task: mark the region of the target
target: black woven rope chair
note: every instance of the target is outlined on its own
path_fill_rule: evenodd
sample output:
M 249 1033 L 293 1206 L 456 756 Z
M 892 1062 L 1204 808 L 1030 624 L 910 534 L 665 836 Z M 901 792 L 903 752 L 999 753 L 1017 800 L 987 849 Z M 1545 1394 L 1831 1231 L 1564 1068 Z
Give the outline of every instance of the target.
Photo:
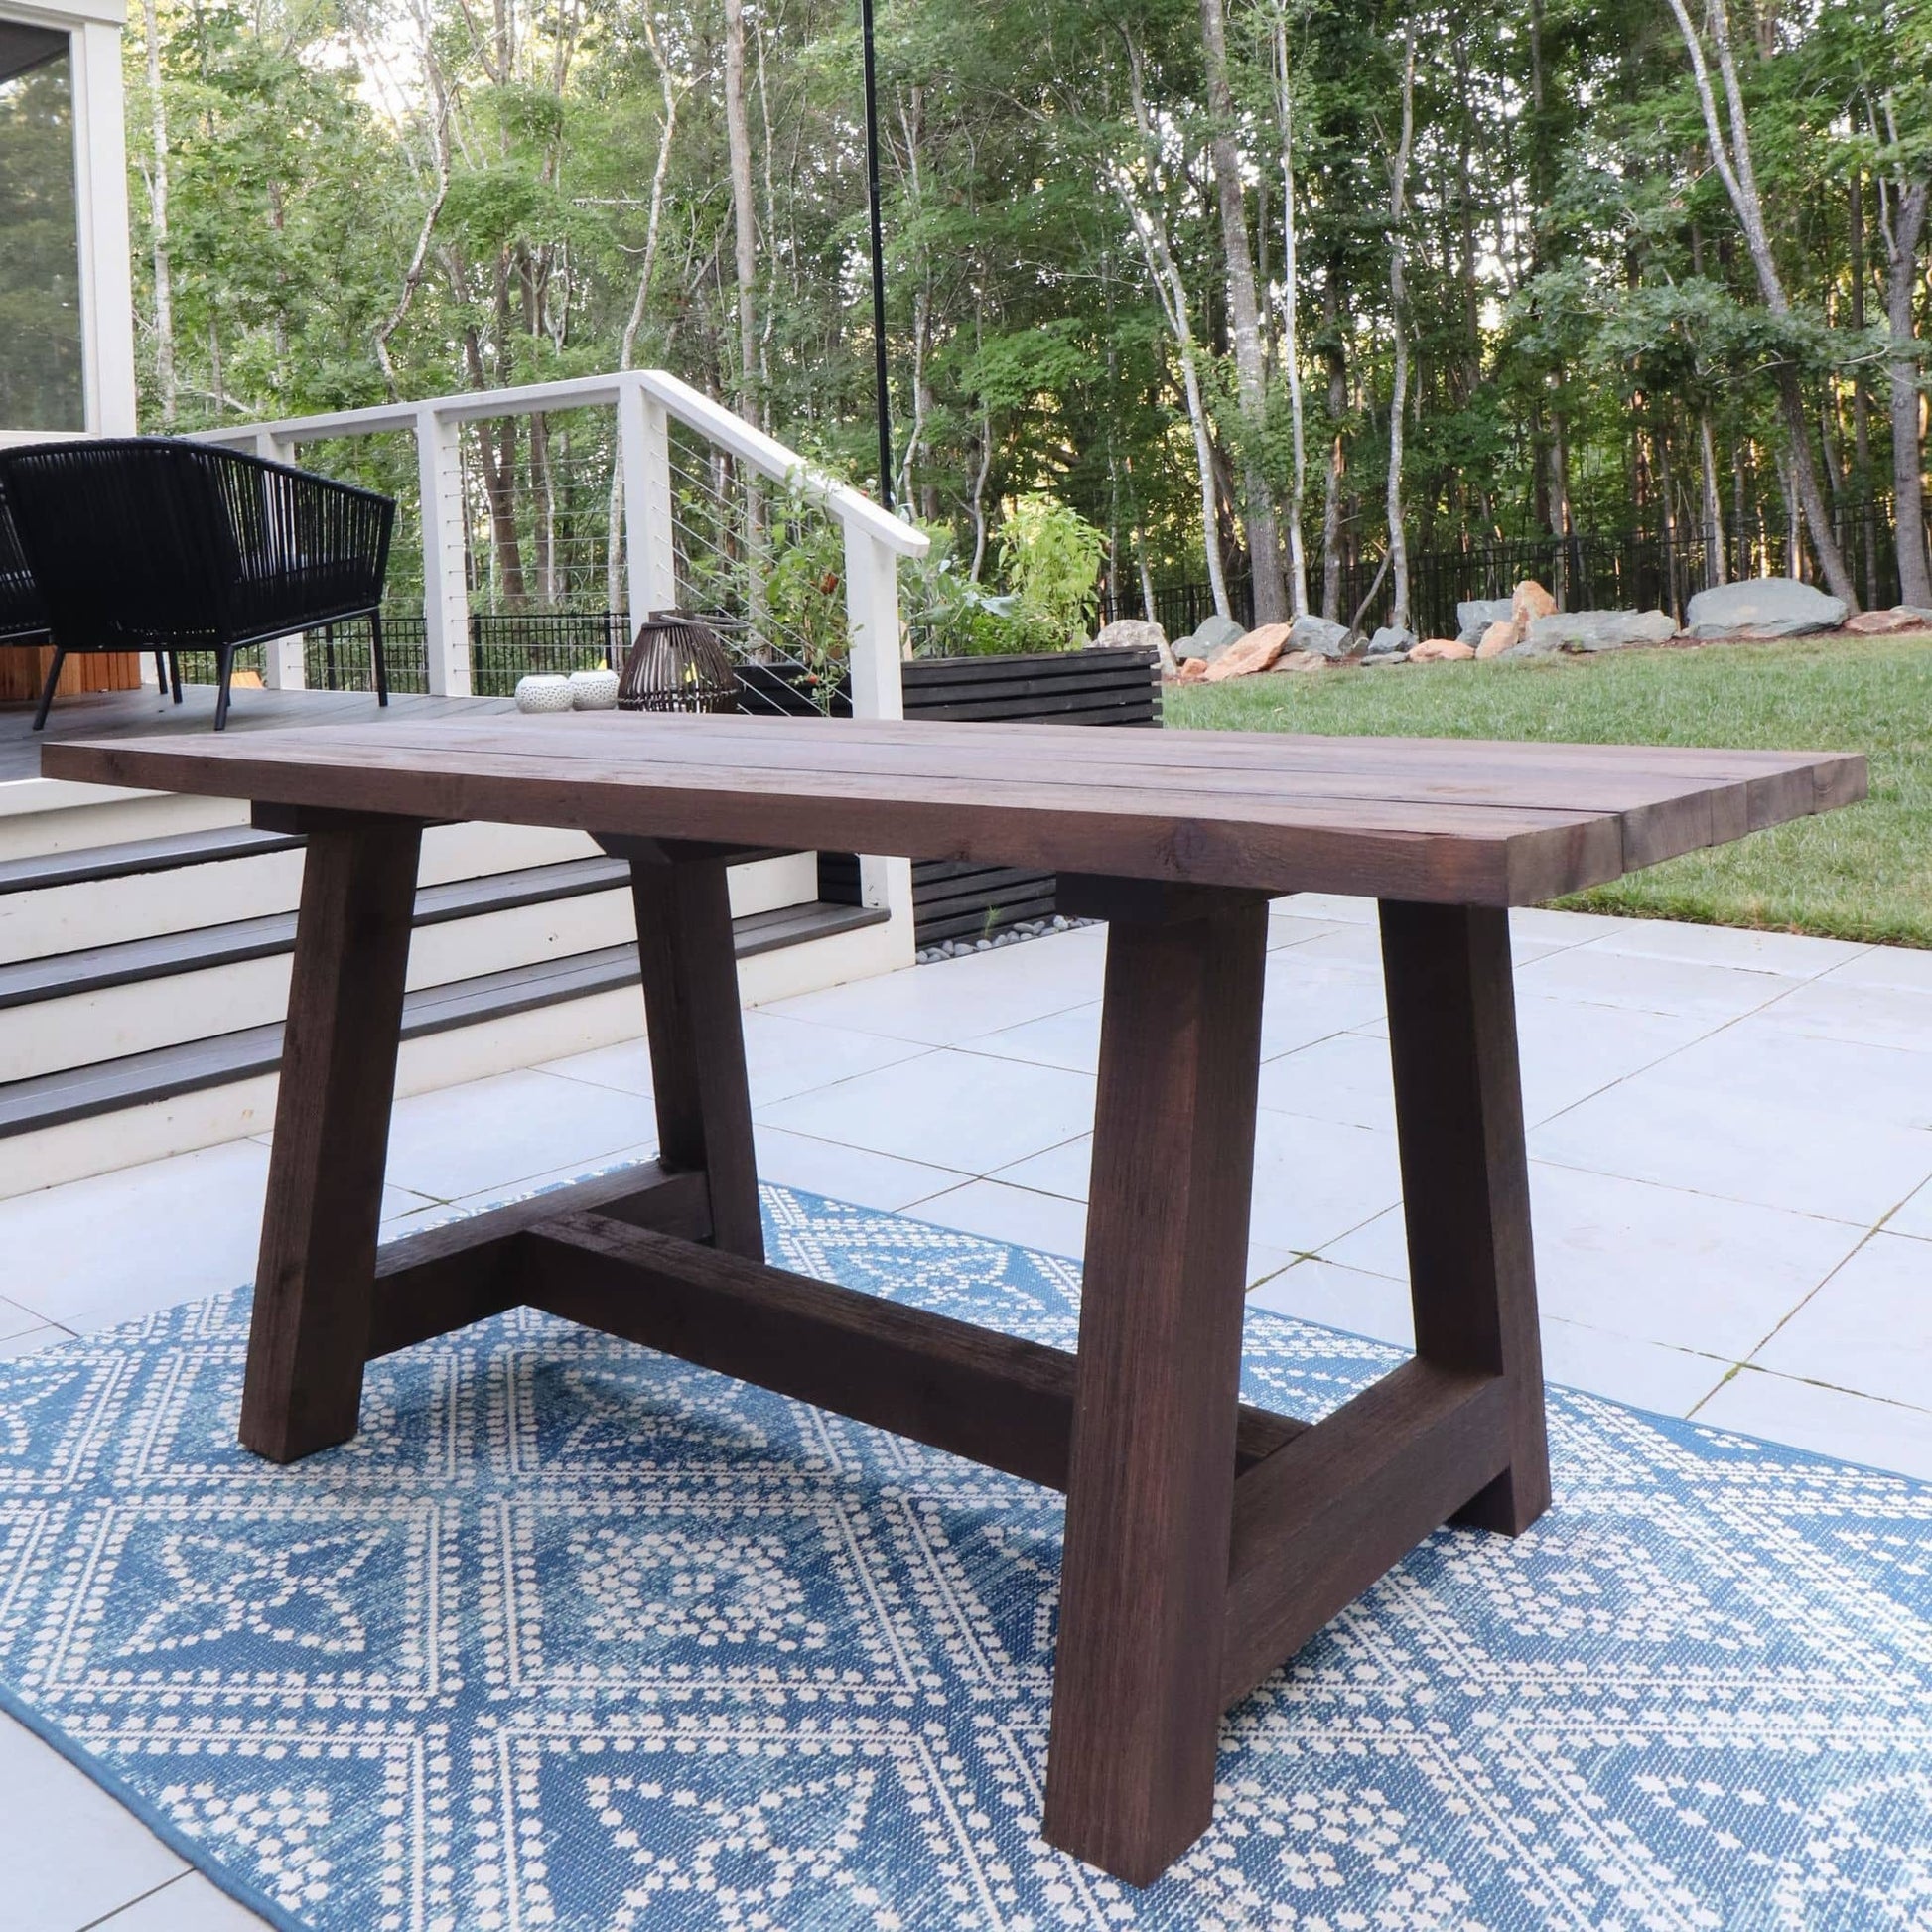
M 228 449 L 167 439 L 76 439 L 0 451 L 0 491 L 11 507 L 21 549 L 45 610 L 55 654 L 34 725 L 43 728 L 65 657 L 73 651 L 214 652 L 218 677 L 215 729 L 225 726 L 235 651 L 330 622 L 369 619 L 378 702 L 389 701 L 379 610 L 395 513 L 393 500 L 367 490 Z
M 45 610 L 23 553 L 7 505 L 4 493 L 0 493 L 0 644 L 39 644 L 47 638 L 49 627 Z
M 0 646 L 43 647 L 49 640 L 48 616 L 25 557 L 4 496 L 0 492 Z M 155 651 L 158 683 L 165 690 L 172 672 L 177 703 L 180 699 L 179 664 L 164 650 Z

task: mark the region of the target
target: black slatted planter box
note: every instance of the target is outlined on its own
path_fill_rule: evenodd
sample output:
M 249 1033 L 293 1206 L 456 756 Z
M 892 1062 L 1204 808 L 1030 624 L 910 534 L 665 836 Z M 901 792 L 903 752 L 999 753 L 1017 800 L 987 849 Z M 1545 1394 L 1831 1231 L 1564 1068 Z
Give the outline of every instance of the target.
M 1143 649 L 1086 650 L 1038 656 L 976 656 L 915 659 L 902 664 L 903 711 L 907 719 L 1153 727 L 1161 723 L 1161 686 L 1158 653 Z M 918 860 L 912 866 L 915 944 L 923 948 L 948 940 L 987 937 L 1011 925 L 1054 915 L 1054 879 L 1051 874 L 948 860 Z M 849 855 L 820 855 L 820 897 L 834 903 L 859 903 L 857 861 Z

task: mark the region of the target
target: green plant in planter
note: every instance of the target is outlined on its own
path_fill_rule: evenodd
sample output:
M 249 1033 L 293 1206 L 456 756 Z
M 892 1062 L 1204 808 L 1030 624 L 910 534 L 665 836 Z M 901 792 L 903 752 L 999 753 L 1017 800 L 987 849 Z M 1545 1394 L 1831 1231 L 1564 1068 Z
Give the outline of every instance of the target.
M 795 502 L 791 514 L 774 514 L 773 529 L 779 540 L 771 553 L 761 590 L 770 635 L 781 651 L 803 664 L 810 693 L 821 710 L 829 710 L 850 655 L 850 632 L 845 597 L 843 532 L 839 525 Z
M 1000 560 L 1009 589 L 998 595 L 971 580 L 953 552 L 951 531 L 923 525 L 932 545 L 925 559 L 900 564 L 901 601 L 919 655 L 1038 654 L 1082 647 L 1097 601 L 1097 579 L 1105 544 L 1103 534 L 1072 510 L 1049 496 L 1024 497 L 1010 507 L 1000 541 Z
M 1045 649 L 1078 649 L 1085 644 L 1097 603 L 1098 576 L 1105 551 L 1105 535 L 1072 508 L 1047 495 L 1037 493 L 1019 498 L 1010 505 L 1000 540 L 1002 569 L 1022 621 L 1043 639 Z

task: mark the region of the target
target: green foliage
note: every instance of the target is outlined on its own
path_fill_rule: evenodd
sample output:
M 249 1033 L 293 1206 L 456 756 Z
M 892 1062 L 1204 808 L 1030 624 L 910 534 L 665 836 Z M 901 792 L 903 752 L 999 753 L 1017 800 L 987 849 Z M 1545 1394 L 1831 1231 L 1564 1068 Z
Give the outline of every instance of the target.
M 1422 32 L 1406 251 L 1412 399 L 1404 472 L 1413 551 L 1548 528 L 1557 474 L 1584 528 L 1694 520 L 1707 423 L 1725 499 L 1776 530 L 1786 519 L 1779 371 L 1799 367 L 1819 466 L 1851 504 L 1889 478 L 1878 189 L 1932 172 L 1932 3 L 1866 0 L 1775 10 L 1728 0 L 1758 177 L 1794 315 L 1770 317 L 1711 158 L 1682 44 L 1662 0 L 1544 0 L 1534 9 L 1401 10 L 1385 0 L 1226 0 L 1231 91 L 1269 377 L 1258 420 L 1233 407 L 1227 260 L 1210 160 L 1199 0 L 881 0 L 879 34 L 894 488 L 955 558 L 916 595 L 918 632 L 960 650 L 1064 647 L 1091 615 L 1091 589 L 1202 579 L 1200 482 L 1175 338 L 1119 183 L 1134 181 L 1183 286 L 1213 446 L 1209 482 L 1233 579 L 1244 576 L 1241 488 L 1251 459 L 1282 505 L 1294 483 L 1285 314 L 1297 316 L 1308 468 L 1304 529 L 1318 596 L 1324 474 L 1337 453 L 1336 546 L 1348 556 L 1380 554 L 1392 357 L 1388 162 L 1407 25 Z M 635 315 L 632 361 L 663 364 L 875 489 L 871 329 L 855 10 L 828 0 L 747 9 L 754 203 L 753 368 L 742 367 L 719 0 L 485 11 L 424 0 L 425 47 L 383 30 L 384 10 L 310 0 L 159 0 L 169 231 L 158 251 L 141 10 L 124 37 L 145 421 L 161 424 L 157 259 L 172 275 L 176 426 L 189 428 L 612 368 Z M 600 605 L 608 594 L 609 424 L 581 424 L 540 449 L 528 424 L 468 455 L 478 595 L 505 603 Z M 1282 121 L 1272 23 L 1284 18 L 1296 184 L 1297 286 L 1283 289 Z M 837 621 L 807 566 L 772 561 L 800 633 L 835 652 Z M 1038 564 L 998 505 L 1060 504 L 1099 544 L 1053 533 Z M 409 493 L 407 448 L 344 450 L 355 475 Z M 6 233 L 15 260 L 43 247 L 16 211 Z M 1130 107 L 1137 73 L 1156 137 L 1150 157 Z M 1863 278 L 1853 275 L 1852 182 L 1863 215 Z M 0 166 L 0 205 L 26 177 Z M 657 157 L 675 115 L 653 217 Z
M 1079 648 L 1086 642 L 1097 600 L 1098 577 L 1106 551 L 1105 535 L 1068 505 L 1044 494 L 1032 494 L 1011 503 L 1000 539 L 1002 564 L 1020 621 L 1035 629 L 1055 649 Z

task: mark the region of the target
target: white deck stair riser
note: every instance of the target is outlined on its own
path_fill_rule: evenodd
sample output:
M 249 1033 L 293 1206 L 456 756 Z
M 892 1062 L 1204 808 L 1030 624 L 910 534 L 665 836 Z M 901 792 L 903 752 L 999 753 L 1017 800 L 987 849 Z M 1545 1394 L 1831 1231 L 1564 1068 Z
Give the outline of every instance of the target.
M 290 955 L 285 946 L 266 956 L 157 973 L 151 977 L 0 1008 L 0 1074 L 9 1080 L 25 1079 L 273 1023 L 286 1011 Z M 618 888 L 418 926 L 412 936 L 408 983 L 412 991 L 625 944 L 635 931 L 627 893 Z M 796 857 L 742 868 L 734 881 L 733 907 L 738 916 L 810 898 L 810 860 Z M 219 944 L 224 931 L 214 926 L 203 936 Z M 516 869 L 495 875 L 514 885 Z M 104 890 L 130 883 L 118 880 L 99 882 Z
M 280 850 L 18 892 L 0 891 L 0 966 L 289 912 L 299 901 L 302 862 L 300 850 Z M 429 887 L 598 856 L 598 848 L 587 835 L 527 827 L 467 824 L 432 828 L 425 835 L 418 885 Z M 735 884 L 734 906 L 741 913 L 808 899 L 817 891 L 809 862 L 795 858 L 741 869 Z

